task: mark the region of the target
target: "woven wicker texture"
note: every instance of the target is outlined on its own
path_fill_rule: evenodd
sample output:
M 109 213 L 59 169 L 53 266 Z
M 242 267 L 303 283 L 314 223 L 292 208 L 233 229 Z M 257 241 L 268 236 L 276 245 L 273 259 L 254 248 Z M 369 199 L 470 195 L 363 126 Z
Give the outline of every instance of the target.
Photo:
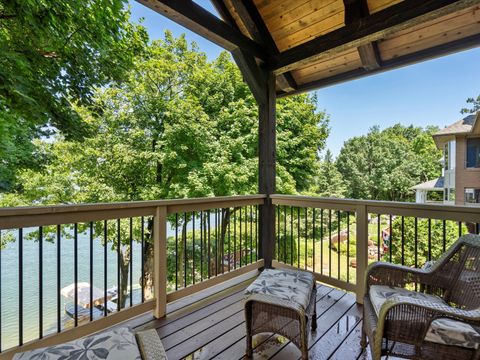
M 448 318 L 468 324 L 480 334 L 480 236 L 466 235 L 459 238 L 445 254 L 428 269 L 415 269 L 379 262 L 371 265 L 367 271 L 362 344 L 366 344 L 365 335 L 369 340 L 373 359 L 378 360 L 384 355 L 389 354 L 414 359 L 480 359 L 480 350 L 452 345 L 447 345 L 426 341 L 425 337 L 433 322 L 437 319 Z M 412 298 L 391 298 L 384 302 L 377 317 L 369 295 L 372 285 L 382 285 L 414 289 L 429 294 L 440 296 L 445 303 L 435 303 Z
M 251 289 L 258 287 L 255 285 L 246 292 L 245 310 L 247 334 L 247 344 L 246 357 L 252 357 L 252 336 L 264 332 L 272 332 L 284 336 L 293 342 L 301 351 L 302 355 L 302 359 L 308 359 L 308 338 L 310 326 L 314 331 L 316 328 L 316 309 L 315 305 L 316 295 L 316 286 L 312 274 L 300 271 L 302 277 L 309 277 L 310 291 L 306 308 L 298 302 L 287 300 L 284 295 L 277 296 L 271 293 L 266 294 L 258 293 L 251 293 Z M 260 277 L 255 280 L 261 284 L 263 278 Z

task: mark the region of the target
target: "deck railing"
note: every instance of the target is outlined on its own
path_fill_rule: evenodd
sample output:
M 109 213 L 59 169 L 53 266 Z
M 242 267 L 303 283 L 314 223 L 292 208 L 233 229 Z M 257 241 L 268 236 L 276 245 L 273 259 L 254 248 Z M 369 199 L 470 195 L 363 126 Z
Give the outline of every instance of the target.
M 363 302 L 365 270 L 369 263 L 380 260 L 420 268 L 427 261 L 436 259 L 461 235 L 468 232 L 478 234 L 480 227 L 480 207 L 453 206 L 396 202 L 338 199 L 283 195 L 271 195 L 272 202 L 276 207 L 276 249 L 274 266 L 302 268 L 313 272 L 319 281 L 350 291 L 356 292 L 358 302 Z
M 429 260 L 436 259 L 462 233 L 479 232 L 480 208 L 437 205 L 279 195 L 243 196 L 102 204 L 5 208 L 0 211 L 0 348 L 7 357 L 12 351 L 63 342 L 89 334 L 150 311 L 157 317 L 164 316 L 168 303 L 264 266 L 264 262 L 260 254 L 259 207 L 270 202 L 275 206 L 275 248 L 272 261 L 273 267 L 289 267 L 305 269 L 314 273 L 317 280 L 356 293 L 358 301 L 362 303 L 364 274 L 369 262 L 381 260 L 419 267 Z M 65 306 L 71 316 L 65 315 Z
M 157 317 L 164 316 L 167 303 L 263 266 L 258 254 L 258 206 L 264 203 L 265 195 L 248 196 L 206 198 L 100 204 L 26 207 L 0 209 L 0 336 L 0 351 L 10 350 L 6 355 L 19 348 L 26 349 L 70 340 L 91 333 L 152 310 Z

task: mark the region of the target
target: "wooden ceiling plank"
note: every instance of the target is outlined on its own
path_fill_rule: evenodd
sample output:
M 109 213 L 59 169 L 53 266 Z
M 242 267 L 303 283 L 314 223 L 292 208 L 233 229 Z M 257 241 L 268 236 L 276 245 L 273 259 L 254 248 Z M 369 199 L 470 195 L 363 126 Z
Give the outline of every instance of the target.
M 265 19 L 268 28 L 272 34 L 273 38 L 285 36 L 285 34 L 291 33 L 300 30 L 302 23 L 307 24 L 312 24 L 333 14 L 343 9 L 343 5 L 341 0 L 311 0 L 311 1 L 300 6 L 288 12 L 279 13 L 270 19 Z
M 276 38 L 276 43 L 281 52 L 283 52 L 308 42 L 320 36 L 323 36 L 340 28 L 344 27 L 344 9 L 327 18 L 321 20 L 294 33 L 288 35 L 282 38 Z
M 370 71 L 363 69 L 357 69 L 330 77 L 317 80 L 304 84 L 298 86 L 297 90 L 289 94 L 278 93 L 279 98 L 286 96 L 305 92 L 329 86 L 343 82 L 379 73 L 435 58 L 460 51 L 472 48 L 477 47 L 480 42 L 480 34 L 476 34 L 471 36 L 450 42 L 402 56 L 388 60 L 384 60 L 381 68 Z
M 403 1 L 404 0 L 367 0 L 369 9 L 369 13 L 372 14 L 379 11 Z
M 431 34 L 428 36 L 410 44 L 393 48 L 387 51 L 382 50 L 382 57 L 386 60 L 388 60 L 419 51 L 434 46 L 440 45 L 444 43 L 449 42 L 480 33 L 480 27 L 477 22 L 459 28 L 453 29 L 439 33 Z
M 244 35 L 239 30 L 234 28 L 218 18 L 191 0 L 136 0 L 140 3 L 165 16 L 171 20 L 204 37 L 222 47 L 230 51 L 240 48 L 258 58 L 266 61 L 267 55 L 262 46 Z
M 362 46 L 370 42 L 378 40 L 393 33 L 443 15 L 475 5 L 479 4 L 480 0 L 405 0 L 397 4 L 327 34 L 285 51 L 273 57 L 267 67 L 277 74 L 286 72 L 325 56 L 329 56 L 340 51 L 344 51 L 349 48 Z

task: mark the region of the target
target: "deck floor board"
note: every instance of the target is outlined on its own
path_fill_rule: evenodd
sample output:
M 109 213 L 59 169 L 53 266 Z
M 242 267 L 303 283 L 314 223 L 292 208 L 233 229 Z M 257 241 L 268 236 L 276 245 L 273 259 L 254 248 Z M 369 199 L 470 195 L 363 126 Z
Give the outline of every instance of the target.
M 245 358 L 245 325 L 243 307 L 243 290 L 248 286 L 246 282 L 189 306 L 181 307 L 170 313 L 163 319 L 153 320 L 141 325 L 141 329 L 155 328 L 161 337 L 170 360 L 239 360 Z M 317 331 L 311 334 L 309 341 L 309 354 L 311 359 L 366 360 L 370 357 L 360 349 L 361 322 L 362 320 L 361 307 L 356 304 L 354 295 L 343 291 L 318 284 L 316 304 L 318 326 Z M 301 354 L 297 347 L 281 336 L 274 334 L 259 334 L 253 338 L 254 352 L 254 359 L 290 360 L 299 359 Z

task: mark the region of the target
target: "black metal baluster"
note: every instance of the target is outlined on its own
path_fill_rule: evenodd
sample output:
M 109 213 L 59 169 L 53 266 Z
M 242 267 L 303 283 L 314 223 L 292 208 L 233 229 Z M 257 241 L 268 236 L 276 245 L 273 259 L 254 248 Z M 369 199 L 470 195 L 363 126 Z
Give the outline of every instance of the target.
M 347 220 L 347 265 L 346 263 L 347 271 L 347 283 L 351 282 L 350 281 L 349 277 L 350 273 L 349 271 L 350 265 L 350 212 L 348 211 L 346 212 Z
M 480 234 L 480 223 L 476 223 L 476 233 L 477 235 Z
M 207 210 L 207 214 L 208 218 L 207 222 L 208 230 L 208 254 L 207 258 L 208 268 L 208 278 L 212 277 L 211 276 L 211 221 L 210 216 L 211 218 L 210 210 Z
M 259 214 L 258 216 L 259 207 L 257 204 L 255 207 L 255 222 L 256 244 L 256 261 L 258 261 L 258 257 L 259 241 L 259 228 L 258 224 L 259 220 Z
M 145 287 L 144 285 L 145 273 L 144 264 L 145 266 L 144 251 L 144 224 L 144 217 L 142 216 L 140 220 L 141 220 L 141 302 L 144 303 L 145 299 Z
M 39 244 L 39 339 L 43 338 L 43 228 L 41 225 L 39 228 L 39 234 L 38 238 Z
M 215 222 L 215 263 L 214 261 L 215 266 L 215 270 L 214 273 L 216 277 L 218 274 L 218 248 L 219 244 L 218 237 L 219 232 L 218 229 L 219 224 L 218 213 L 219 213 L 218 209 L 215 209 L 214 224 Z
M 90 321 L 93 321 L 93 222 L 90 222 L 89 231 L 89 266 L 89 270 L 90 292 L 89 297 L 90 309 L 89 307 L 90 313 Z
M 390 213 L 389 218 L 389 258 L 390 264 L 392 261 L 392 255 L 393 239 L 393 235 L 392 216 Z
M 328 222 L 329 230 L 329 277 L 331 277 L 332 265 L 331 267 L 332 259 L 332 218 L 332 211 L 333 210 L 329 209 L 329 224 Z
M 242 265 L 242 207 L 239 207 L 239 258 L 240 256 L 239 262 L 241 268 Z
M 254 206 L 250 205 L 250 263 L 253 263 L 253 207 Z
M 405 236 L 404 231 L 405 227 L 404 216 L 402 216 L 401 227 L 401 264 L 404 265 L 404 254 Z
M 175 216 L 175 290 L 178 290 L 178 213 L 176 213 Z
M 182 230 L 182 234 L 183 240 L 182 238 L 183 243 L 184 261 L 184 288 L 188 287 L 187 286 L 187 239 L 187 224 L 188 226 L 187 219 L 187 214 L 188 213 L 184 212 L 184 227 L 185 231 L 183 232 Z
M 121 219 L 117 219 L 117 311 L 121 311 L 121 304 L 123 295 L 121 292 L 121 279 L 120 275 L 121 263 L 120 265 L 121 259 Z
M 442 231 L 443 239 L 443 252 L 447 251 L 446 250 L 446 220 L 443 220 L 443 227 Z
M 460 220 L 458 223 L 458 227 L 459 237 L 463 236 L 462 235 L 463 230 L 462 227 L 462 223 Z
M 78 325 L 78 225 L 76 222 L 74 225 L 74 288 L 74 322 L 74 326 L 77 327 Z
M 287 208 L 284 204 L 284 234 L 283 232 L 284 238 L 284 253 L 283 262 L 286 263 L 287 263 Z
M 312 234 L 313 252 L 312 250 L 313 258 L 312 264 L 313 268 L 313 272 L 316 272 L 315 262 L 316 248 L 315 240 L 316 242 L 316 210 L 314 207 L 312 210 L 312 226 L 313 230 Z
M 377 256 L 377 261 L 380 261 L 380 251 L 381 253 L 380 246 L 381 228 L 381 214 L 378 214 L 377 219 Z
M 321 265 L 320 273 L 323 274 L 323 238 L 324 236 L 323 231 L 324 213 L 324 209 L 321 209 L 320 222 L 320 256 L 320 263 L 321 261 L 320 267 Z
M 195 221 L 196 216 L 195 212 L 192 212 L 193 225 L 192 226 L 192 283 L 195 284 L 195 241 Z
M 279 231 L 280 225 L 280 208 L 279 206 L 275 206 L 276 208 L 276 231 L 277 246 L 276 247 L 276 259 L 279 260 L 280 260 L 280 255 L 279 257 L 280 251 L 280 229 Z
M 300 250 L 300 237 L 301 231 L 300 226 L 301 228 L 300 213 L 300 207 L 297 207 L 297 268 L 300 268 L 301 251 Z
M 238 268 L 237 267 L 237 242 L 236 235 L 237 229 L 236 224 L 237 216 L 236 212 L 236 208 L 233 208 L 234 226 L 233 238 L 234 242 L 233 259 L 234 257 L 234 269 Z
M 57 325 L 57 332 L 61 332 L 61 225 L 57 225 L 56 229 L 57 245 L 57 257 L 56 261 L 57 269 Z
M 341 215 L 339 210 L 337 210 L 337 263 L 338 270 L 337 268 L 337 278 L 340 279 L 341 267 L 340 251 L 341 239 Z
M 305 270 L 307 269 L 308 257 L 307 243 L 308 237 L 308 208 L 305 208 L 305 262 L 304 266 Z
M 18 304 L 19 308 L 19 346 L 23 346 L 23 228 L 19 228 L 18 236 L 19 238 L 18 259 L 19 269 L 19 300 Z
M 230 208 L 228 208 L 229 215 L 228 220 L 227 226 L 228 230 L 228 271 L 232 270 L 231 269 L 231 223 L 232 215 L 230 211 Z M 226 217 L 225 220 L 227 220 Z
M 131 308 L 133 305 L 133 220 L 134 219 L 130 218 L 129 225 L 129 245 L 130 249 L 129 260 L 129 279 L 130 285 L 129 283 L 130 289 L 130 299 L 129 303 Z
M 108 232 L 108 225 L 107 220 L 104 220 L 104 272 L 104 316 L 108 316 L 107 303 L 108 300 L 107 295 L 107 288 L 108 284 L 107 282 L 108 278 L 107 267 L 108 262 L 107 261 L 107 252 Z
M 429 217 L 428 222 L 428 261 L 431 261 L 431 245 L 432 235 L 431 220 Z
M 293 224 L 293 207 L 294 206 L 290 207 L 290 218 L 291 216 L 290 223 L 290 238 L 291 242 L 290 244 L 291 250 L 290 259 L 290 263 L 293 267 L 293 259 L 294 253 L 293 255 L 294 250 L 293 243 L 294 245 Z
M 415 268 L 418 268 L 418 219 L 416 216 L 414 219 L 414 243 L 415 249 L 414 260 L 414 264 Z
M 200 211 L 200 256 L 200 281 L 203 281 L 203 260 L 204 262 L 203 253 L 203 249 L 204 235 L 203 226 L 204 222 L 203 215 L 203 211 Z

